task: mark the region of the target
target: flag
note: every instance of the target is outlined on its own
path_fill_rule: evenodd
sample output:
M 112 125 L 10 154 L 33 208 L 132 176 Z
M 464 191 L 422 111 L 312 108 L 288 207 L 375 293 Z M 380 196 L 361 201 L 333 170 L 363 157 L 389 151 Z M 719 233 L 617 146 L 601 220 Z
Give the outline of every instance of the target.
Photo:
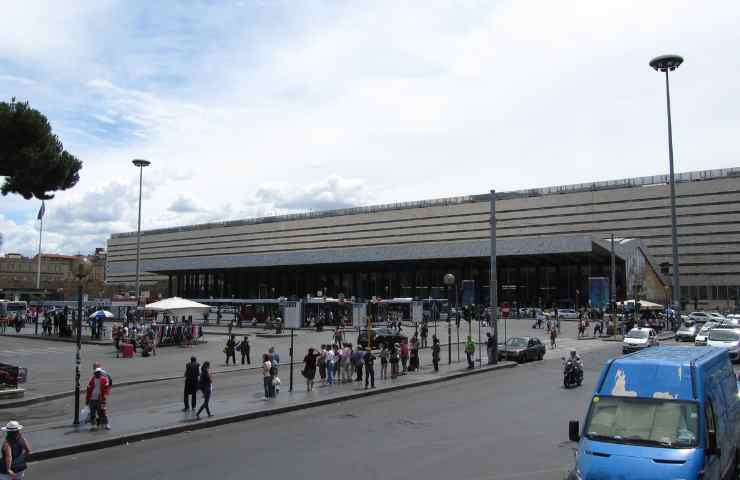
M 37 220 L 41 220 L 43 218 L 45 211 L 45 203 L 42 199 L 42 206 L 41 206 L 37 216 Z

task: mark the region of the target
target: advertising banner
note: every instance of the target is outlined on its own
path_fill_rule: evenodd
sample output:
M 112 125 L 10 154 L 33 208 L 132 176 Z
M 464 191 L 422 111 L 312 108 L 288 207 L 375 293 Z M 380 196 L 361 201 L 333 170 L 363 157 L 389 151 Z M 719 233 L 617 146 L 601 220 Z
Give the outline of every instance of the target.
M 462 280 L 462 303 L 464 306 L 475 305 L 475 284 L 474 280 Z
M 367 305 L 364 303 L 353 303 L 352 314 L 352 326 L 356 328 L 367 328 L 368 321 L 367 310 Z
M 606 308 L 609 303 L 609 281 L 607 277 L 589 277 L 589 300 L 592 308 Z
M 301 310 L 301 302 L 288 301 L 281 304 L 283 311 L 284 328 L 293 329 L 297 328 L 301 328 L 302 319 Z
M 422 323 L 424 319 L 424 301 L 414 301 L 412 304 L 412 321 L 415 323 Z

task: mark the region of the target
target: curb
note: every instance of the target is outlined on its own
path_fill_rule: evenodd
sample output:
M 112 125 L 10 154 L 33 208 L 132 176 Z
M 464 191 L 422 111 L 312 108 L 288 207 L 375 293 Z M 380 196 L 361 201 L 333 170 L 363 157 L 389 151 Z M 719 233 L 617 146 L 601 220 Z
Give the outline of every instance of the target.
M 500 364 L 476 369 L 470 371 L 466 370 L 417 382 L 397 385 L 375 390 L 365 390 L 335 397 L 279 407 L 259 411 L 233 415 L 213 420 L 206 420 L 196 423 L 159 428 L 154 430 L 129 434 L 103 440 L 83 443 L 37 451 L 29 455 L 29 461 L 39 461 L 117 446 L 139 441 L 221 426 L 233 423 L 287 413 L 386 393 L 453 380 L 471 375 L 504 369 L 513 368 L 518 365 L 514 362 L 505 362 Z
M 34 340 L 40 340 L 57 342 L 72 343 L 76 343 L 76 338 L 66 338 L 30 335 L 11 334 L 3 333 L 0 336 L 4 337 L 15 338 L 27 339 Z M 107 341 L 98 341 L 81 339 L 81 344 L 89 345 L 106 346 L 113 346 L 113 340 Z

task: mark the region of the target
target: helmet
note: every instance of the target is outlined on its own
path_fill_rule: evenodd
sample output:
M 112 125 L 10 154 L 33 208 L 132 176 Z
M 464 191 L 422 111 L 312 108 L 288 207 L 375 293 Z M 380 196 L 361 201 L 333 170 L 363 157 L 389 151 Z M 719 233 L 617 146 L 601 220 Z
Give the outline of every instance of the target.
M 577 352 L 576 353 L 576 349 L 570 349 L 570 354 L 571 356 L 575 356 Z

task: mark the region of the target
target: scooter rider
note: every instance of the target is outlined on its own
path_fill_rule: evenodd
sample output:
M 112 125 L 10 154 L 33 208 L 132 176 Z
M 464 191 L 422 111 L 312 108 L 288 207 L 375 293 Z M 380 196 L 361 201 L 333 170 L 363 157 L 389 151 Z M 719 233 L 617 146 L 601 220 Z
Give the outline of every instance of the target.
M 577 353 L 575 349 L 571 349 L 570 352 L 570 359 L 576 366 L 582 370 L 583 370 L 583 363 L 580 356 Z

